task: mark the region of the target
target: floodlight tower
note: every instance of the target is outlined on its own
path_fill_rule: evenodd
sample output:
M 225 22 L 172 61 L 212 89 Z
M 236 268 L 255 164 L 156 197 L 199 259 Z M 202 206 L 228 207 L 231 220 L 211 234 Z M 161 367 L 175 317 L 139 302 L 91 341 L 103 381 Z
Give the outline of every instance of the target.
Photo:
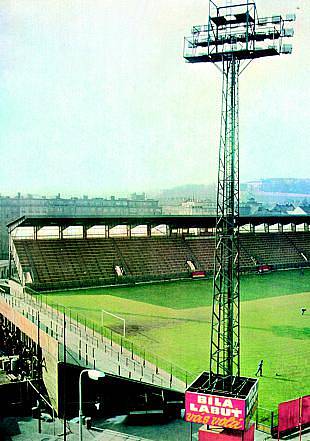
M 286 43 L 286 38 L 294 35 L 293 29 L 287 27 L 287 23 L 295 20 L 295 14 L 286 15 L 285 19 L 280 15 L 269 17 L 258 17 L 255 1 L 238 2 L 231 0 L 227 0 L 225 6 L 217 6 L 214 1 L 209 0 L 209 19 L 206 25 L 193 26 L 191 36 L 184 39 L 184 57 L 189 63 L 212 62 L 222 72 L 222 101 L 218 175 L 216 233 L 216 241 L 214 265 L 213 299 L 210 356 L 210 374 L 220 374 L 231 377 L 240 375 L 240 317 L 239 260 L 239 98 L 239 77 L 253 59 L 291 53 L 292 46 Z

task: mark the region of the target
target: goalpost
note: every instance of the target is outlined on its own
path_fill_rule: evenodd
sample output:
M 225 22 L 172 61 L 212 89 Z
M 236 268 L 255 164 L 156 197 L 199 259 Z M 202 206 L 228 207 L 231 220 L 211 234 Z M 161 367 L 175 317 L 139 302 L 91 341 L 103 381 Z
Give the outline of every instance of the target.
M 105 314 L 109 315 L 111 316 L 122 321 L 123 325 L 123 337 L 126 337 L 126 320 L 123 318 L 106 310 L 102 309 L 101 312 L 101 324 L 103 327 L 104 315 Z

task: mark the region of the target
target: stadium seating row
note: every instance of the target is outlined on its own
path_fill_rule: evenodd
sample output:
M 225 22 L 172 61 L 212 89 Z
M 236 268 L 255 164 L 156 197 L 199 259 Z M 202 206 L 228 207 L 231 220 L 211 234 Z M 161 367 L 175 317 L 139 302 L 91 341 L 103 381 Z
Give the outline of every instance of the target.
M 214 253 L 215 243 L 214 237 L 207 236 L 198 238 L 164 237 L 104 239 L 100 238 L 88 239 L 73 238 L 67 239 L 14 240 L 14 245 L 16 249 L 20 264 L 25 271 L 30 269 L 34 286 L 39 287 L 55 286 L 56 283 L 66 282 L 69 287 L 71 282 L 78 282 L 82 285 L 96 284 L 104 284 L 105 280 L 112 280 L 122 276 L 117 275 L 116 266 L 122 269 L 124 275 L 135 280 L 171 277 L 188 276 L 193 272 L 187 261 L 197 270 L 209 273 L 213 270 Z M 310 260 L 310 232 L 299 232 L 295 233 L 244 233 L 240 235 L 240 266 L 243 271 L 253 270 L 259 265 L 272 265 L 293 266 L 305 264 Z

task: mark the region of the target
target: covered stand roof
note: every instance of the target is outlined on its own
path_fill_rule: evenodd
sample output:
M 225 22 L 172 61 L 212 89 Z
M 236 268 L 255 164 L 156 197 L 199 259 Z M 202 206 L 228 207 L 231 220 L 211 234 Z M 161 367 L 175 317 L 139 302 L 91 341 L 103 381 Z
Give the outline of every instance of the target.
M 10 233 L 17 227 L 36 227 L 57 226 L 66 228 L 69 226 L 83 226 L 90 228 L 96 225 L 107 225 L 112 227 L 118 225 L 127 225 L 131 226 L 138 225 L 150 225 L 153 227 L 164 224 L 168 225 L 172 228 L 210 228 L 215 227 L 216 220 L 216 216 L 206 215 L 194 216 L 174 215 L 130 216 L 111 215 L 109 216 L 23 216 L 11 222 L 7 226 Z M 239 226 L 250 224 L 255 225 L 266 224 L 270 225 L 279 224 L 285 225 L 291 223 L 296 225 L 305 223 L 310 224 L 310 215 L 290 215 L 284 214 L 268 215 L 264 214 L 262 215 L 239 216 Z

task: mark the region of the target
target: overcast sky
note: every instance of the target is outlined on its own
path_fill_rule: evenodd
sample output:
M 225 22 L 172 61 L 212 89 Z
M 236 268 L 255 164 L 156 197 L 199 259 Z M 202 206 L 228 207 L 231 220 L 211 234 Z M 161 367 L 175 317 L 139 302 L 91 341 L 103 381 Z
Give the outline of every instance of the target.
M 150 191 L 188 183 L 207 184 L 216 181 L 220 114 L 221 76 L 215 67 L 207 64 L 186 64 L 182 56 L 184 35 L 189 35 L 192 25 L 207 23 L 208 0 L 0 0 L 0 138 L 1 158 L 0 193 L 13 195 L 18 191 L 37 194 L 89 195 L 128 194 L 133 191 Z M 309 178 L 310 163 L 309 144 L 309 51 L 310 0 L 256 0 L 259 15 L 295 12 L 299 20 L 295 23 L 294 53 L 290 56 L 273 57 L 253 62 L 240 78 L 240 129 L 241 181 L 272 177 Z

